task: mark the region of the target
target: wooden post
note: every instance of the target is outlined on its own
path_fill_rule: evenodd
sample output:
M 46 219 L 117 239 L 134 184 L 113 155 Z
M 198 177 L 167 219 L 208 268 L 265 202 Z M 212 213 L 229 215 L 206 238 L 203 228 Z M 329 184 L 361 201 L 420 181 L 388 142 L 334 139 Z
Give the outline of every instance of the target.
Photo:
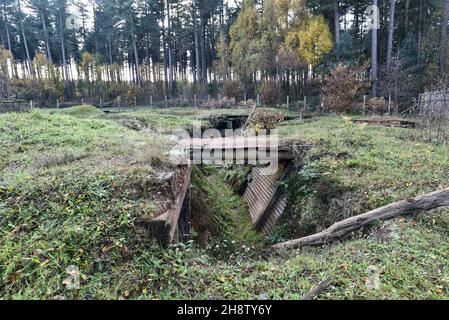
M 307 105 L 307 100 L 306 96 L 304 96 L 304 100 L 303 105 L 304 103 L 303 107 L 306 112 L 308 110 Z
M 287 112 L 289 109 L 289 95 L 288 94 L 286 98 Z
M 245 91 L 244 96 L 244 101 L 247 101 L 247 95 Z
M 30 100 L 30 108 L 32 111 L 33 107 L 33 100 Z
M 194 103 L 195 109 L 197 106 L 197 96 L 198 95 L 194 94 Z
M 165 108 L 169 107 L 168 106 L 168 99 L 166 94 L 165 96 Z
M 257 95 L 257 100 L 256 101 L 257 105 L 260 105 L 260 95 Z
M 218 94 L 218 99 L 220 102 L 221 98 L 221 94 Z
M 153 98 L 154 97 L 150 96 L 150 106 L 153 107 Z
M 136 109 L 137 105 L 137 99 L 138 98 L 134 97 L 134 106 Z
M 81 101 L 81 105 L 84 105 L 84 99 L 82 97 Z
M 365 116 L 366 108 L 366 95 L 364 95 L 363 98 L 363 105 L 362 109 L 363 113 L 363 116 Z
M 418 97 L 418 101 L 417 105 L 418 113 L 420 111 L 421 103 L 421 96 L 422 98 L 421 92 Z
M 391 113 L 391 95 L 389 95 L 388 100 L 388 108 L 387 111 L 389 116 Z
M 100 109 L 104 108 L 102 106 L 102 99 L 100 96 Z
M 56 100 L 57 108 L 58 110 L 59 108 L 59 99 Z

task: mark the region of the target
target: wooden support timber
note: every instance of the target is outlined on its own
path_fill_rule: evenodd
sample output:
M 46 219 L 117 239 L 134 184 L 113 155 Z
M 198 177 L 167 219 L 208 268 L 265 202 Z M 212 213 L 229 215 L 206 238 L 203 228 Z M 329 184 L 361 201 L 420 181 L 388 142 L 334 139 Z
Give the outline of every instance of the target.
M 449 187 L 442 190 L 430 193 L 414 198 L 392 203 L 383 207 L 343 220 L 334 224 L 330 227 L 322 232 L 301 238 L 281 243 L 272 246 L 273 249 L 294 249 L 306 246 L 322 245 L 339 239 L 343 236 L 353 231 L 372 224 L 377 221 L 391 219 L 403 215 L 405 215 L 420 211 L 429 210 L 440 207 L 449 206 Z
M 190 164 L 183 167 L 180 174 L 173 178 L 173 183 L 176 190 L 176 195 L 174 204 L 167 211 L 148 221 L 139 221 L 140 225 L 144 226 L 148 231 L 150 236 L 156 239 L 160 244 L 165 245 L 178 241 L 180 237 L 182 238 L 185 236 L 179 234 L 179 222 L 186 219 L 181 216 L 186 208 L 187 207 L 185 201 L 189 199 L 189 194 L 191 177 L 192 165 Z

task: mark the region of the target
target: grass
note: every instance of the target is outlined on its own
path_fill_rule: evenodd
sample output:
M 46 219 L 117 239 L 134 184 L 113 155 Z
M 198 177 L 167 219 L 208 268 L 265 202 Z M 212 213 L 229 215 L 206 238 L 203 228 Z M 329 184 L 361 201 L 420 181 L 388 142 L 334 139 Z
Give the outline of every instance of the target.
M 320 281 L 332 276 L 333 285 L 317 298 L 324 299 L 449 299 L 449 209 L 440 209 L 421 215 L 384 222 L 333 245 L 268 256 L 258 249 L 263 240 L 249 228 L 249 221 L 244 204 L 225 181 L 230 178 L 227 171 L 209 170 L 198 176 L 209 214 L 223 223 L 228 237 L 217 238 L 213 245 L 235 242 L 232 252 L 239 252 L 232 257 L 218 254 L 211 246 L 202 248 L 195 243 L 179 244 L 163 250 L 151 241 L 135 224 L 137 217 L 155 215 L 166 199 L 160 198 L 168 186 L 156 177 L 172 169 L 164 158 L 165 140 L 151 131 L 131 129 L 118 121 L 114 115 L 68 114 L 35 110 L 28 114 L 0 114 L 0 299 L 51 299 L 55 298 L 98 299 L 190 299 L 213 298 L 250 299 L 264 298 L 283 299 L 299 299 Z M 355 214 L 384 204 L 448 186 L 449 167 L 447 146 L 421 142 L 412 130 L 354 125 L 347 118 L 323 117 L 304 124 L 288 124 L 279 128 L 284 138 L 310 142 L 313 146 L 305 161 L 305 168 L 285 186 L 291 193 L 292 206 L 284 222 L 292 222 L 290 229 L 280 226 L 276 241 L 322 228 L 341 216 Z M 156 121 L 170 117 L 184 123 L 199 117 L 197 109 L 165 110 L 129 112 L 129 118 L 138 115 Z M 80 287 L 74 291 L 65 286 L 69 266 L 79 267 Z M 372 290 L 366 286 L 369 267 L 376 267 L 380 274 L 380 289 Z M 299 220 L 307 225 L 307 230 L 300 228 Z
M 423 142 L 418 139 L 419 130 L 361 125 L 353 124 L 349 117 L 322 117 L 314 121 L 299 125 L 286 125 L 279 128 L 280 135 L 295 140 L 308 142 L 313 146 L 305 160 L 305 167 L 285 187 L 291 191 L 292 219 L 302 225 L 302 230 L 295 230 L 296 236 L 319 231 L 334 222 L 390 203 L 444 188 L 449 186 L 449 147 L 445 145 L 437 145 Z M 288 237 L 294 236 L 290 231 Z
M 93 106 L 89 105 L 78 105 L 80 106 L 76 106 L 64 109 L 60 109 L 51 111 L 51 113 L 53 113 L 69 115 L 82 118 L 98 116 L 102 114 L 102 111 Z

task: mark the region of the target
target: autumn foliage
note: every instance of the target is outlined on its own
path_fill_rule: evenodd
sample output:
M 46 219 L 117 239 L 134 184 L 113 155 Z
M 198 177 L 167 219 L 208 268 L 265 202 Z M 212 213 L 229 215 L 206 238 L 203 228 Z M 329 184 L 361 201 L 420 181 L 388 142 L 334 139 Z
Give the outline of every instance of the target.
M 268 130 L 275 129 L 280 122 L 284 120 L 284 115 L 280 113 L 279 113 L 257 110 L 252 116 L 249 122 L 249 127 L 257 133 L 261 130 Z
M 239 81 L 225 81 L 223 84 L 223 93 L 226 98 L 230 99 L 234 99 L 237 101 L 243 100 L 244 98 L 244 85 Z
M 277 105 L 280 101 L 281 93 L 281 88 L 279 83 L 275 81 L 271 80 L 269 80 L 262 85 L 261 92 L 261 101 L 264 105 L 272 107 Z
M 325 79 L 322 91 L 327 107 L 338 112 L 350 112 L 356 100 L 359 96 L 361 90 L 365 87 L 364 76 L 364 71 L 366 70 L 366 66 L 364 65 L 356 67 L 351 67 L 343 65 L 337 65 Z

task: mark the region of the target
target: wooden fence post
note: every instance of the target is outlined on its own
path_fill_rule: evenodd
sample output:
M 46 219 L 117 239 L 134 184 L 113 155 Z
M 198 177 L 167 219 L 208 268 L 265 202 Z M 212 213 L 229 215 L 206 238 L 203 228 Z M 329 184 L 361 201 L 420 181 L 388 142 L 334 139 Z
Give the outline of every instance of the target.
M 286 100 L 287 112 L 289 109 L 289 95 L 287 95 Z
M 365 116 L 366 110 L 366 95 L 364 95 L 363 98 L 363 105 L 362 109 L 363 111 L 363 116 Z
M 421 98 L 422 96 L 420 92 L 418 96 L 417 108 L 418 110 L 417 109 L 418 113 L 420 111 L 421 103 Z
M 391 94 L 389 95 L 388 106 L 388 114 L 391 115 Z
M 57 108 L 58 110 L 59 108 L 59 99 L 56 100 Z

